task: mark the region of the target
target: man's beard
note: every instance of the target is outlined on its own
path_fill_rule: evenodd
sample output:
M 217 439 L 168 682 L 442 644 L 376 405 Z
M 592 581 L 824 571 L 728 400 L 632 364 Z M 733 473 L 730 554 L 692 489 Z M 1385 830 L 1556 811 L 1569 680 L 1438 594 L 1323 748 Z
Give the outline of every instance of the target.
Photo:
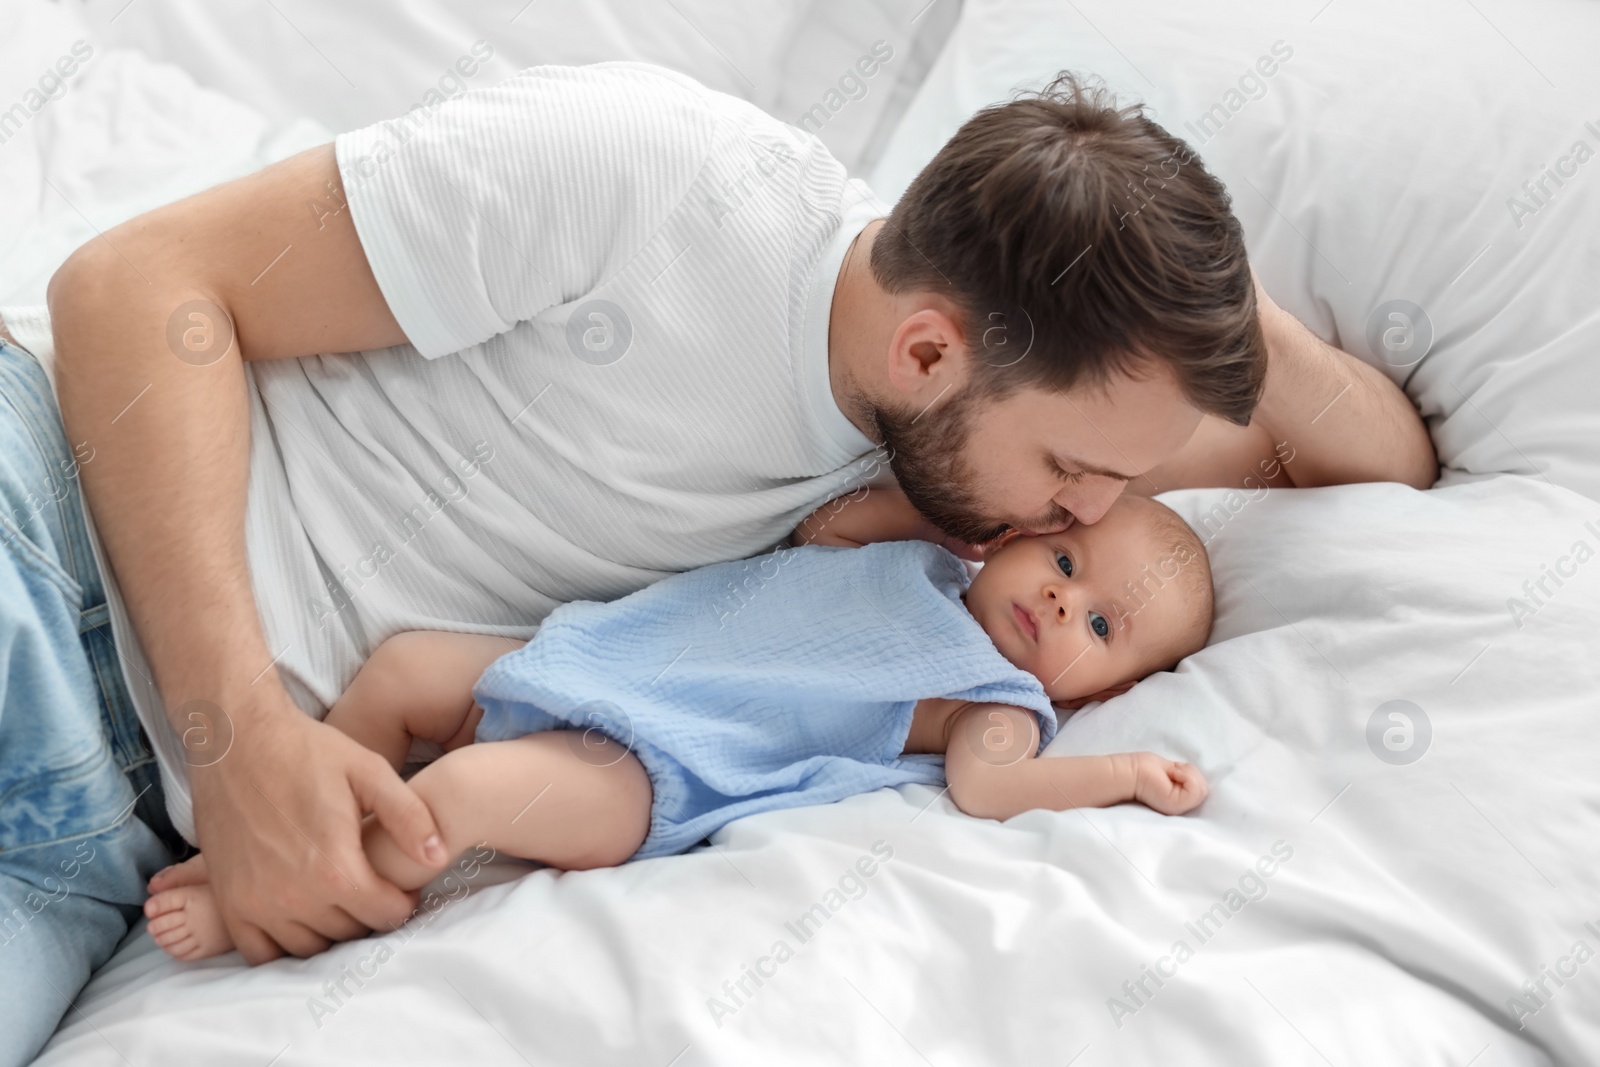
M 884 447 L 888 450 L 891 469 L 911 504 L 944 533 L 971 544 L 984 544 L 1004 534 L 1011 527 L 1005 522 L 996 522 L 985 515 L 970 489 L 973 479 L 965 456 L 974 414 L 984 406 L 977 389 L 970 385 L 944 404 L 915 417 L 873 406 L 872 417 Z

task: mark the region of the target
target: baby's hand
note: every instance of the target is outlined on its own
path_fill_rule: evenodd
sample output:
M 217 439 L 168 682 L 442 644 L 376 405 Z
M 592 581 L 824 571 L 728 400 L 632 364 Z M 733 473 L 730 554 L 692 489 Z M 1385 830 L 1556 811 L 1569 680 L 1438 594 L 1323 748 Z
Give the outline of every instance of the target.
M 1208 789 L 1205 779 L 1197 768 L 1187 763 L 1171 761 L 1151 752 L 1140 752 L 1133 755 L 1135 763 L 1135 799 L 1157 811 L 1169 815 L 1180 815 L 1193 809 L 1205 799 Z

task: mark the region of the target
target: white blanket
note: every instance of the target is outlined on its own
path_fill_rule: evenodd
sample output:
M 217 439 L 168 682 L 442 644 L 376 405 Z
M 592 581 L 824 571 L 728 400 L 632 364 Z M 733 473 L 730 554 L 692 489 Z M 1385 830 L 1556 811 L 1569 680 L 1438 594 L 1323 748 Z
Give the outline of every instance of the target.
M 1389 484 L 1241 495 L 1191 490 L 1164 498 L 1209 535 L 1220 597 L 1215 643 L 1179 667 L 1070 719 L 1048 755 L 1150 748 L 1198 762 L 1214 789 L 1196 816 L 1169 819 L 1139 807 L 1022 815 L 1004 824 L 965 817 L 935 790 L 912 786 L 736 822 L 694 853 L 587 873 L 539 872 L 490 888 L 514 863 L 437 886 L 439 906 L 396 934 L 345 944 L 318 958 L 246 969 L 235 955 L 185 967 L 137 935 L 91 983 L 40 1063 L 182 1062 L 202 1049 L 207 1064 L 321 1063 L 580 1062 L 593 1064 L 894 1063 L 1087 1065 L 1138 1063 L 1500 1065 L 1590 1062 L 1600 1043 L 1594 993 L 1600 986 L 1600 882 L 1592 859 L 1600 810 L 1595 719 L 1600 667 L 1588 646 L 1600 623 L 1600 505 L 1536 481 L 1511 476 L 1424 493 Z M 1506 604 L 1547 567 L 1573 572 L 1518 624 Z

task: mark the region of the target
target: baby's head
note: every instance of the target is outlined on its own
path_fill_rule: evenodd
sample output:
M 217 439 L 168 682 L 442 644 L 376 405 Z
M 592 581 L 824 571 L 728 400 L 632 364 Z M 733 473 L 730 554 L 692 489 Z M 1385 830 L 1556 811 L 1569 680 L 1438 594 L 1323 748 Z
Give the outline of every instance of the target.
M 1053 701 L 1068 709 L 1116 695 L 1150 673 L 1172 668 L 1178 661 L 1204 647 L 1212 625 L 1213 597 L 1209 560 L 1202 541 L 1176 513 L 1156 501 L 1124 493 L 1098 523 L 1074 525 L 1060 535 L 1016 536 L 990 552 L 964 596 L 965 605 L 1009 661 L 1038 678 Z

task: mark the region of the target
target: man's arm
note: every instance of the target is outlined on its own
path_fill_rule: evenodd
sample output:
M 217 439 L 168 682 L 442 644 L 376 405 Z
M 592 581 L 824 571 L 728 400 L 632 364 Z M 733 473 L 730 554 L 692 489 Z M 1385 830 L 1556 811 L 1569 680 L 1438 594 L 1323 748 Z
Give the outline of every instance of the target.
M 331 143 L 124 222 L 77 250 L 52 277 L 49 289 L 62 416 L 71 440 L 92 443 L 96 460 L 82 468 L 83 491 L 174 726 L 180 705 L 198 698 L 222 708 L 234 731 L 231 750 L 213 765 L 190 768 L 197 830 L 225 921 L 242 954 L 253 964 L 288 951 L 304 956 L 369 928 L 390 928 L 411 913 L 411 898 L 373 873 L 360 846 L 360 812 L 372 811 L 418 860 L 446 861 L 423 852 L 437 831 L 428 809 L 379 756 L 298 710 L 277 679 L 254 601 L 242 536 L 250 445 L 244 359 L 270 359 L 389 346 L 405 340 L 374 279 L 345 204 Z
M 834 498 L 814 511 L 792 532 L 790 540 L 793 545 L 815 544 L 839 547 L 857 547 L 878 541 L 916 539 L 925 523 L 897 487 L 877 487 L 863 486 L 849 494 Z
M 943 546 L 962 559 L 981 560 L 984 548 L 967 544 L 947 535 L 918 512 L 897 485 L 862 486 L 851 494 L 835 498 L 814 511 L 791 533 L 790 543 L 796 546 L 811 544 L 840 547 L 857 547 L 884 541 L 924 540 Z
M 1269 350 L 1268 372 L 1262 397 L 1250 424 L 1243 428 L 1207 415 L 1180 454 L 1129 485 L 1130 491 L 1146 495 L 1175 488 L 1239 486 L 1311 487 L 1371 481 L 1394 481 L 1425 489 L 1436 481 L 1439 470 L 1433 445 L 1420 416 L 1406 394 L 1377 369 L 1317 338 L 1304 324 L 1272 301 L 1257 279 L 1256 292 L 1259 311 Z

